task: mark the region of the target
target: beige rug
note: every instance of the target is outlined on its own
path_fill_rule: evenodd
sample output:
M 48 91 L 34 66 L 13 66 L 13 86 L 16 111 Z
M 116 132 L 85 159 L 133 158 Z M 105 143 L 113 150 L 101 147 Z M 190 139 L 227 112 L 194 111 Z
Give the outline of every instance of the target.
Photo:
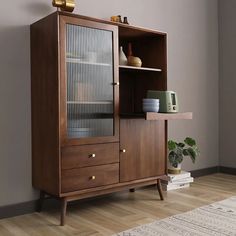
M 147 224 L 116 234 L 118 236 L 213 236 L 236 236 L 236 197 L 232 197 L 225 200 L 201 207 L 185 213 L 176 215 L 171 217 L 160 220 L 154 221 L 153 223 Z

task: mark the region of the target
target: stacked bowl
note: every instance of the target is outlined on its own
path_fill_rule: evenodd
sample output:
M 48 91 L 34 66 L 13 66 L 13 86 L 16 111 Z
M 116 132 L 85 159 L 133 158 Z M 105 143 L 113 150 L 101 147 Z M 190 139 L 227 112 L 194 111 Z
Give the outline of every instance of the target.
M 159 112 L 159 99 L 154 99 L 146 98 L 144 99 L 143 100 L 143 111 L 146 112 Z

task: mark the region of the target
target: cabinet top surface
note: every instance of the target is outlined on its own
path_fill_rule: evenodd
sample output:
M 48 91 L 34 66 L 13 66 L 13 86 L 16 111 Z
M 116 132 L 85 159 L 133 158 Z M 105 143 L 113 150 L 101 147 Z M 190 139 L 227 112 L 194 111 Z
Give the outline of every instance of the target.
M 143 32 L 143 34 L 155 35 L 159 35 L 166 36 L 167 34 L 166 32 L 162 32 L 157 30 L 146 28 L 143 27 L 130 25 L 116 22 L 114 22 L 107 20 L 100 19 L 82 15 L 80 15 L 72 13 L 60 11 L 57 11 L 53 13 L 50 15 L 66 16 L 81 19 L 88 20 L 92 21 L 97 22 L 114 25 L 118 26 L 119 30 L 122 31 L 126 30 L 130 30 L 137 34 Z

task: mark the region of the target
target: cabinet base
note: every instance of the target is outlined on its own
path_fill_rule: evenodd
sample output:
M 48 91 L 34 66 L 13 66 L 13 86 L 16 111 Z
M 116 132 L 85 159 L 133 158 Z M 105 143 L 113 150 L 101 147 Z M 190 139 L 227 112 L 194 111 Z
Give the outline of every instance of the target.
M 128 184 L 130 183 L 122 184 L 116 184 L 119 186 L 115 187 L 115 186 L 105 189 L 103 189 L 103 191 L 98 188 L 94 189 L 86 194 L 82 191 L 74 193 L 68 193 L 66 197 L 62 195 L 59 197 L 50 195 L 50 194 L 43 192 L 45 191 L 40 191 L 40 198 L 38 202 L 37 212 L 41 212 L 44 200 L 46 199 L 46 195 L 52 196 L 53 197 L 61 201 L 61 210 L 60 221 L 60 225 L 63 226 L 65 225 L 66 214 L 67 208 L 67 203 L 71 201 L 77 200 L 89 197 L 92 197 L 109 193 L 116 192 L 126 189 L 129 189 L 130 192 L 135 192 L 135 187 L 148 186 L 146 185 L 156 184 L 159 195 L 161 200 L 164 200 L 160 179 L 155 179 L 151 178 L 143 182 L 139 182 L 135 181 L 133 181 L 138 183 Z M 87 191 L 89 190 L 85 190 L 83 191 Z

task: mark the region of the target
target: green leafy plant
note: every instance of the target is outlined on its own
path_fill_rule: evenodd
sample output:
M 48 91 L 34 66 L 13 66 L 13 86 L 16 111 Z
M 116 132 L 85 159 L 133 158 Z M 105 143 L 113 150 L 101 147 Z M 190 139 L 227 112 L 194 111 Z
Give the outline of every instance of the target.
M 191 159 L 193 163 L 195 163 L 196 157 L 199 156 L 200 153 L 195 140 L 189 137 L 186 137 L 183 142 L 178 143 L 173 140 L 169 140 L 168 143 L 168 158 L 170 163 L 173 167 L 177 168 L 179 163 L 182 163 L 184 156 L 189 156 Z

